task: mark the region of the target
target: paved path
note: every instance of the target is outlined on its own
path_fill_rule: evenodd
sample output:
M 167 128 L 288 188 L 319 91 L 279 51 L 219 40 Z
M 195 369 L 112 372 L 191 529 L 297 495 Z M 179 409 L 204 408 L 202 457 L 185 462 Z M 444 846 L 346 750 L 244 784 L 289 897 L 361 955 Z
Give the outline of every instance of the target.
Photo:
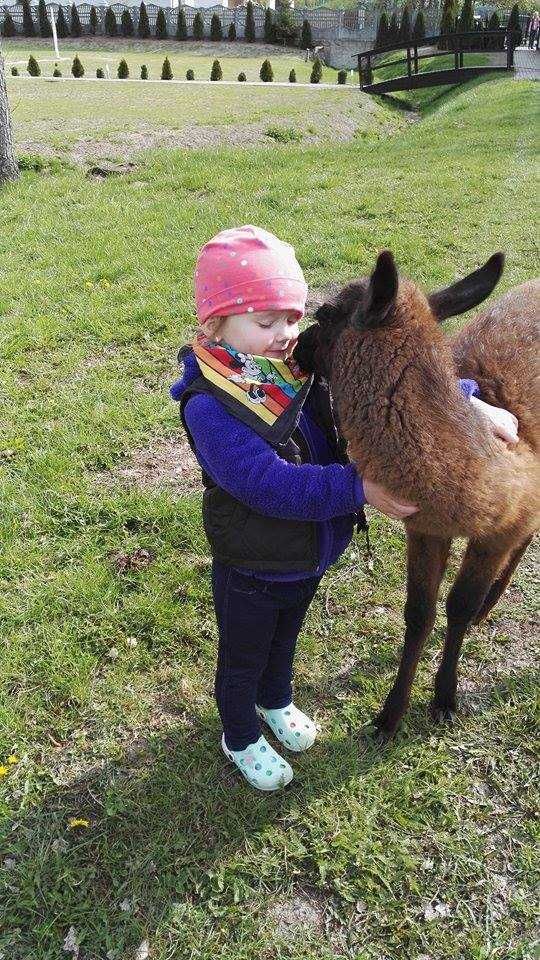
M 524 47 L 516 48 L 514 55 L 515 73 L 515 79 L 527 79 L 540 80 L 540 50 L 533 50 Z

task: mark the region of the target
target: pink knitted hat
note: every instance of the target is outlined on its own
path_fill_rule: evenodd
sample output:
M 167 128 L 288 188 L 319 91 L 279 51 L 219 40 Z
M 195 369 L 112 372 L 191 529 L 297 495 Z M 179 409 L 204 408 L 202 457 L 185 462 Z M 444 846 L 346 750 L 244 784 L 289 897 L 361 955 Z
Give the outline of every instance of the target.
M 301 268 L 296 259 L 293 247 L 265 230 L 251 225 L 223 230 L 202 247 L 197 260 L 194 285 L 197 317 L 201 323 L 210 317 L 270 310 L 290 311 L 299 319 L 304 315 L 308 289 Z

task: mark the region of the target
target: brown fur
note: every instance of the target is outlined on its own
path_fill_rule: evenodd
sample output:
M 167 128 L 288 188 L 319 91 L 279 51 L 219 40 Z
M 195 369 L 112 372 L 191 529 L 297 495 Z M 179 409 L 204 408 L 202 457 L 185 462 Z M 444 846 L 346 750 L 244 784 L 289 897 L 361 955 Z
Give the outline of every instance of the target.
M 434 705 L 437 715 L 449 716 L 455 709 L 458 657 L 467 627 L 486 616 L 503 592 L 540 522 L 540 378 L 539 359 L 540 281 L 531 281 L 506 293 L 455 336 L 447 338 L 439 328 L 434 310 L 443 318 L 465 311 L 488 296 L 500 275 L 504 258 L 497 254 L 482 268 L 459 283 L 428 298 L 409 280 L 398 281 L 391 253 L 381 254 L 371 278 L 355 281 L 316 312 L 319 323 L 302 334 L 295 355 L 301 365 L 329 377 L 341 432 L 348 443 L 348 453 L 364 476 L 381 483 L 398 498 L 418 504 L 419 512 L 406 521 L 408 548 L 406 627 L 403 653 L 396 680 L 376 721 L 383 735 L 393 735 L 409 703 L 410 691 L 423 646 L 434 624 L 437 595 L 453 537 L 466 537 L 469 543 L 447 602 L 448 627 L 443 657 L 436 677 Z M 484 400 L 512 411 L 519 420 L 519 443 L 510 447 L 494 436 L 488 420 L 460 394 L 457 376 L 477 379 Z

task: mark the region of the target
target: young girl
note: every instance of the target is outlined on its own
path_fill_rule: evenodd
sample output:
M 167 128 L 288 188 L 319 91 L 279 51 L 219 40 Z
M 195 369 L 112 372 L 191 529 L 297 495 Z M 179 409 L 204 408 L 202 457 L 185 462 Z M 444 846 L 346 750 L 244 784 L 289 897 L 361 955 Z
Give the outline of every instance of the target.
M 184 346 L 178 356 L 184 363 L 184 377 L 170 388 L 173 399 L 180 401 L 180 414 L 191 446 L 203 471 L 203 524 L 212 554 L 212 587 L 219 639 L 215 694 L 223 726 L 222 749 L 253 787 L 270 792 L 291 782 L 293 769 L 261 732 L 262 720 L 284 748 L 297 752 L 309 749 L 316 737 L 315 723 L 293 703 L 291 679 L 295 646 L 304 618 L 325 570 L 346 550 L 366 502 L 395 519 L 404 519 L 417 508 L 395 501 L 382 485 L 359 477 L 337 434 L 327 382 L 303 373 L 292 358 L 307 297 L 307 286 L 292 247 L 261 228 L 246 226 L 222 231 L 200 250 L 195 273 L 195 297 L 199 330 L 191 345 Z M 488 407 L 498 419 L 497 432 L 513 441 L 514 418 Z M 476 387 L 473 381 L 463 381 L 462 390 L 470 397 Z

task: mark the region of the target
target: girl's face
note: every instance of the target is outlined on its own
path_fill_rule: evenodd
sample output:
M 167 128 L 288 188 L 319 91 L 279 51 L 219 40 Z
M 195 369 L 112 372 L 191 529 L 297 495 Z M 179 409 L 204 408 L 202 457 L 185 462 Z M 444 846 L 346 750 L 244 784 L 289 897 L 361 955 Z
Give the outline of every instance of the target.
M 299 333 L 298 322 L 294 314 L 286 311 L 270 311 L 247 313 L 239 315 L 230 315 L 223 320 L 215 336 L 215 340 L 223 340 L 239 352 L 284 360 L 290 357 L 298 339 Z

